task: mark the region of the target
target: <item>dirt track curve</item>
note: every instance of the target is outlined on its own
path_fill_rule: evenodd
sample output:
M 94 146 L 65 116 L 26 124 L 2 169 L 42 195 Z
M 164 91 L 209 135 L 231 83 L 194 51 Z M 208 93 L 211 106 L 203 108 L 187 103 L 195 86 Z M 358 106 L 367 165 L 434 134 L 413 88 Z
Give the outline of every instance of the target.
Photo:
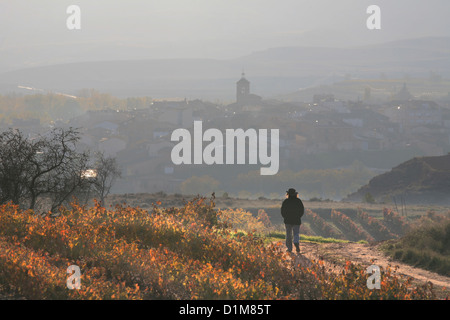
M 322 260 L 333 270 L 339 272 L 346 261 L 350 261 L 356 263 L 366 266 L 374 264 L 384 268 L 388 266 L 397 267 L 396 273 L 414 278 L 413 282 L 418 285 L 423 284 L 429 281 L 433 283 L 438 298 L 450 297 L 450 278 L 439 274 L 405 264 L 400 262 L 394 261 L 383 253 L 380 249 L 378 244 L 342 243 L 323 243 L 301 242 L 300 247 L 301 251 L 301 255 L 295 255 L 295 262 L 306 266 L 312 260 Z

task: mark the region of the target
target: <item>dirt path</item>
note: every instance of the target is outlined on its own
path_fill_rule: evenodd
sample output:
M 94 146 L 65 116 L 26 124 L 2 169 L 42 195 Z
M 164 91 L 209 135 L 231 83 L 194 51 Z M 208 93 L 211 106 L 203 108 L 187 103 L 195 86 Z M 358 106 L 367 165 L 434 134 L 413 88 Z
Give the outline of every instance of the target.
M 306 266 L 310 260 L 323 260 L 329 269 L 339 272 L 347 260 L 356 263 L 366 266 L 374 264 L 384 268 L 388 266 L 397 267 L 397 273 L 413 278 L 415 284 L 420 285 L 428 281 L 433 283 L 438 298 L 444 298 L 450 295 L 450 277 L 443 276 L 432 272 L 411 266 L 400 262 L 394 261 L 380 250 L 379 245 L 352 243 L 319 243 L 301 242 L 300 247 L 301 251 L 301 255 L 296 256 L 296 262 Z

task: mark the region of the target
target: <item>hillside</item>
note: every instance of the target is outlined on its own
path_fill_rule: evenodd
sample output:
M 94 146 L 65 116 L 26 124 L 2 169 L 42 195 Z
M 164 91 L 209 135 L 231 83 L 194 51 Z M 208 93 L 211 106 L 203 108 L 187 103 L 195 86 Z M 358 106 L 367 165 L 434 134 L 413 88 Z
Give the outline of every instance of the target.
M 215 299 L 248 300 L 305 299 L 309 300 L 362 299 L 432 299 L 436 296 L 430 286 L 418 287 L 386 268 L 380 275 L 383 279 L 380 290 L 371 290 L 367 285 L 366 267 L 347 261 L 341 273 L 335 273 L 324 268 L 324 262 L 311 260 L 308 269 L 294 263 L 291 255 L 285 253 L 281 243 L 264 244 L 263 239 L 255 233 L 235 232 L 235 217 L 243 211 L 233 209 L 216 212 L 213 207 L 202 199 L 196 199 L 179 208 L 163 208 L 158 200 L 151 211 L 120 205 L 108 209 L 97 204 L 93 207 L 86 208 L 74 203 L 69 207 L 61 208 L 57 216 L 33 214 L 9 203 L 0 207 L 0 298 L 16 299 L 20 298 L 41 300 L 127 299 L 131 300 L 146 299 L 181 300 Z M 67 266 L 79 267 L 82 276 L 77 290 L 66 290 L 73 277 L 67 278 Z
M 216 99 L 234 99 L 234 85 L 244 65 L 252 79 L 252 91 L 265 97 L 294 92 L 300 88 L 324 84 L 342 80 L 346 74 L 351 73 L 354 78 L 374 78 L 385 72 L 390 77 L 402 77 L 407 73 L 412 76 L 429 76 L 430 70 L 439 70 L 441 76 L 446 77 L 450 76 L 449 63 L 449 38 L 419 38 L 367 46 L 343 48 L 311 47 L 302 46 L 274 48 L 253 53 L 239 58 L 225 60 L 203 59 L 167 59 L 111 60 L 78 62 L 36 66 L 7 72 L 0 74 L 0 92 L 18 91 L 17 86 L 27 86 L 49 91 L 57 91 L 72 94 L 83 88 L 92 88 L 118 96 L 130 96 L 149 95 L 155 98 L 168 97 L 190 97 Z
M 444 156 L 428 157 L 417 157 L 403 163 L 394 168 L 390 171 L 372 178 L 367 185 L 363 186 L 356 192 L 348 196 L 346 200 L 355 201 L 359 201 L 363 199 L 365 195 L 369 193 L 377 201 L 392 200 L 393 197 L 403 198 L 406 203 L 411 204 L 429 203 L 440 204 L 450 204 L 450 154 Z

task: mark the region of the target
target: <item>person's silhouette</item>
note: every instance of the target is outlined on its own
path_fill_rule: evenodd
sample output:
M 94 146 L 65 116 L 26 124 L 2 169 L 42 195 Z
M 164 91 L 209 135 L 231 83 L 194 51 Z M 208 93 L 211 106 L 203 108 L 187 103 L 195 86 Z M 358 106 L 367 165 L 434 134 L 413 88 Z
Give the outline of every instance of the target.
M 291 188 L 287 191 L 287 199 L 284 200 L 281 207 L 281 214 L 284 220 L 286 231 L 286 244 L 288 252 L 292 252 L 292 242 L 295 246 L 298 254 L 300 251 L 299 243 L 300 237 L 300 231 L 301 219 L 304 213 L 304 206 L 295 189 Z

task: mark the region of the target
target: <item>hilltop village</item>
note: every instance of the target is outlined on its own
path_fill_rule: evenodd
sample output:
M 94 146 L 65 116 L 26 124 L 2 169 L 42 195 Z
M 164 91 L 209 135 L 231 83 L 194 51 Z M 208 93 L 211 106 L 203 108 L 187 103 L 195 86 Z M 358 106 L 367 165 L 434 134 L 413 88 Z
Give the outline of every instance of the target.
M 387 102 L 371 102 L 366 91 L 364 98 L 344 101 L 336 98 L 334 94 L 326 92 L 314 94 L 312 101 L 300 102 L 263 98 L 251 92 L 250 82 L 243 72 L 236 84 L 236 102 L 227 105 L 199 100 L 176 99 L 154 100 L 143 108 L 92 110 L 72 118 L 63 125 L 81 129 L 81 147 L 102 151 L 107 155 L 116 157 L 122 171 L 122 177 L 115 187 L 117 193 L 125 190 L 130 193 L 163 191 L 173 193 L 180 192 L 180 183 L 192 176 L 212 175 L 219 179 L 230 175 L 230 170 L 221 172 L 204 164 L 193 167 L 173 164 L 170 155 L 175 143 L 171 141 L 171 135 L 174 130 L 181 128 L 192 130 L 194 121 L 202 121 L 204 129 L 215 128 L 224 131 L 228 129 L 279 129 L 280 171 L 289 170 L 320 169 L 320 164 L 312 159 L 327 159 L 322 162 L 323 167 L 341 167 L 351 164 L 356 156 L 364 166 L 385 171 L 399 158 L 398 162 L 406 160 L 410 155 L 442 155 L 450 151 L 450 111 L 448 103 L 416 98 L 405 84 Z M 39 121 L 18 121 L 13 122 L 14 127 L 31 131 L 39 125 Z M 235 167 L 233 173 L 237 175 L 256 169 L 251 167 Z

